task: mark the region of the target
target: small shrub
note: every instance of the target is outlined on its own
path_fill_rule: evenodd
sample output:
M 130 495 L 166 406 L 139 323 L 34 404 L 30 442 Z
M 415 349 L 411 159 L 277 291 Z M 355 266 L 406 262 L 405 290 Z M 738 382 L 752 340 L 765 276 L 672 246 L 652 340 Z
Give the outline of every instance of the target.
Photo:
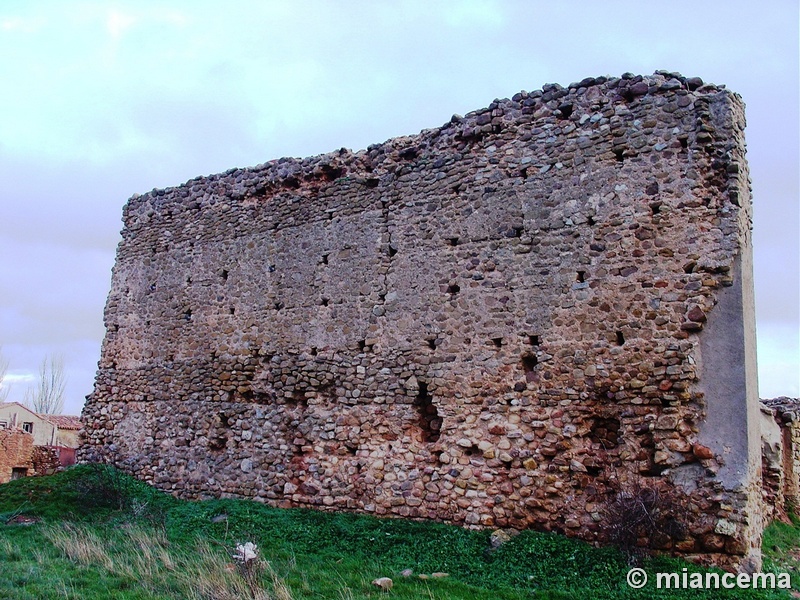
M 125 510 L 131 507 L 135 497 L 131 483 L 131 478 L 119 470 L 110 465 L 98 463 L 91 463 L 86 466 L 87 470 L 83 477 L 75 479 L 73 483 L 74 491 L 79 494 L 87 509 L 100 509 Z
M 685 527 L 676 517 L 678 506 L 673 491 L 642 485 L 640 481 L 636 481 L 619 490 L 605 507 L 605 520 L 604 529 L 609 542 L 615 545 L 625 554 L 630 564 L 637 564 L 651 551 L 657 548 L 666 548 L 676 541 L 684 538 L 686 534 Z

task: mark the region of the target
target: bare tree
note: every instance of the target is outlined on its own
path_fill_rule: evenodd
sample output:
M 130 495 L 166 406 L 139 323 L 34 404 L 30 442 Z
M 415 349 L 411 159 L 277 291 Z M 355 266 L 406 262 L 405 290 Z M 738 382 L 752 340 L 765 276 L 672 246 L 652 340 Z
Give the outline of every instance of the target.
M 10 392 L 10 386 L 6 384 L 3 384 L 8 367 L 8 360 L 3 356 L 2 352 L 2 348 L 0 345 L 0 402 L 5 402 L 7 399 Z
M 64 406 L 64 395 L 66 383 L 63 360 L 61 356 L 44 357 L 39 369 L 39 377 L 35 388 L 26 389 L 24 404 L 38 414 L 61 414 Z

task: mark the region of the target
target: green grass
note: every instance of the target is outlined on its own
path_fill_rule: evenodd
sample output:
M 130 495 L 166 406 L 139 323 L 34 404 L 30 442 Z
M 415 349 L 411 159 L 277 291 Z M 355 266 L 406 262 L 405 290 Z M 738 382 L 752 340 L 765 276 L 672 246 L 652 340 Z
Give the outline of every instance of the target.
M 793 587 L 798 593 L 796 597 L 800 597 L 800 556 L 800 517 L 795 514 L 790 514 L 791 523 L 785 523 L 778 521 L 773 522 L 764 532 L 762 545 L 764 556 L 764 571 L 771 570 L 781 572 L 789 572 L 793 574 Z
M 789 598 L 788 592 L 657 590 L 651 585 L 637 592 L 626 585 L 627 562 L 615 549 L 596 549 L 585 543 L 550 534 L 523 532 L 496 550 L 491 550 L 488 531 L 475 531 L 442 524 L 295 509 L 283 510 L 248 501 L 228 500 L 189 502 L 175 500 L 111 469 L 81 466 L 50 477 L 16 480 L 0 487 L 0 597 L 8 600 L 64 598 L 85 599 L 223 599 L 256 598 L 267 600 L 398 598 L 403 599 L 488 599 L 496 600 L 590 598 L 601 599 L 676 598 Z M 765 569 L 798 571 L 800 520 L 790 524 L 773 524 L 765 534 Z M 649 573 L 704 570 L 673 559 L 657 558 L 644 565 Z M 232 558 L 235 546 L 250 541 L 258 545 L 261 557 L 244 567 Z M 395 584 L 389 593 L 370 585 L 376 577 L 391 577 Z M 11 517 L 21 513 L 38 521 L 30 525 L 2 525 Z M 436 572 L 446 572 L 447 578 L 418 578 Z M 403 569 L 414 569 L 412 578 L 399 576 Z

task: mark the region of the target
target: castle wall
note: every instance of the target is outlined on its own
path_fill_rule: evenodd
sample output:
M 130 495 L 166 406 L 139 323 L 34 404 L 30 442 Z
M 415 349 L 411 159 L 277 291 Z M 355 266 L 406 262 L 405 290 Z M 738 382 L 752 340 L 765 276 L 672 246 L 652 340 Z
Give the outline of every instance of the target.
M 347 150 L 305 159 L 282 159 L 130 198 L 105 313 L 106 333 L 95 387 L 84 410 L 87 440 L 80 453 L 85 460 L 110 460 L 163 489 L 190 498 L 224 496 L 253 498 L 281 506 L 306 506 L 448 521 L 473 526 L 540 528 L 600 541 L 607 534 L 603 506 L 616 492 L 641 483 L 672 489 L 686 527 L 686 539 L 663 542 L 667 548 L 724 562 L 758 564 L 760 456 L 754 362 L 749 190 L 744 151 L 744 113 L 741 98 L 723 88 L 661 72 L 649 77 L 595 78 L 514 96 L 414 136 L 397 138 L 356 153 Z

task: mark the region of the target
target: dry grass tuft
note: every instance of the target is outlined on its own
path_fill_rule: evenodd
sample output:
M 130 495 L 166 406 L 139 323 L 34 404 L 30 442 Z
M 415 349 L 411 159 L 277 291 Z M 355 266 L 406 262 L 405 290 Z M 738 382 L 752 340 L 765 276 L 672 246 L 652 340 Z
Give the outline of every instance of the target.
M 259 558 L 245 563 L 237 563 L 222 549 L 200 542 L 194 554 L 172 552 L 163 530 L 127 526 L 102 539 L 90 527 L 65 524 L 60 526 L 50 526 L 43 529 L 44 536 L 69 559 L 79 564 L 100 566 L 110 573 L 130 579 L 143 588 L 154 591 L 172 588 L 180 591 L 182 597 L 193 600 L 292 600 L 291 590 L 285 582 L 274 570 L 269 562 Z
M 90 529 L 69 524 L 64 524 L 58 527 L 52 526 L 44 529 L 43 533 L 47 539 L 67 556 L 70 560 L 82 565 L 97 564 L 110 571 L 114 569 L 114 562 L 108 553 L 106 541 L 100 538 Z
M 291 590 L 277 574 L 268 561 L 257 559 L 244 563 L 231 562 L 230 558 L 213 549 L 207 544 L 200 544 L 196 552 L 197 560 L 185 574 L 192 593 L 191 600 L 292 600 Z

